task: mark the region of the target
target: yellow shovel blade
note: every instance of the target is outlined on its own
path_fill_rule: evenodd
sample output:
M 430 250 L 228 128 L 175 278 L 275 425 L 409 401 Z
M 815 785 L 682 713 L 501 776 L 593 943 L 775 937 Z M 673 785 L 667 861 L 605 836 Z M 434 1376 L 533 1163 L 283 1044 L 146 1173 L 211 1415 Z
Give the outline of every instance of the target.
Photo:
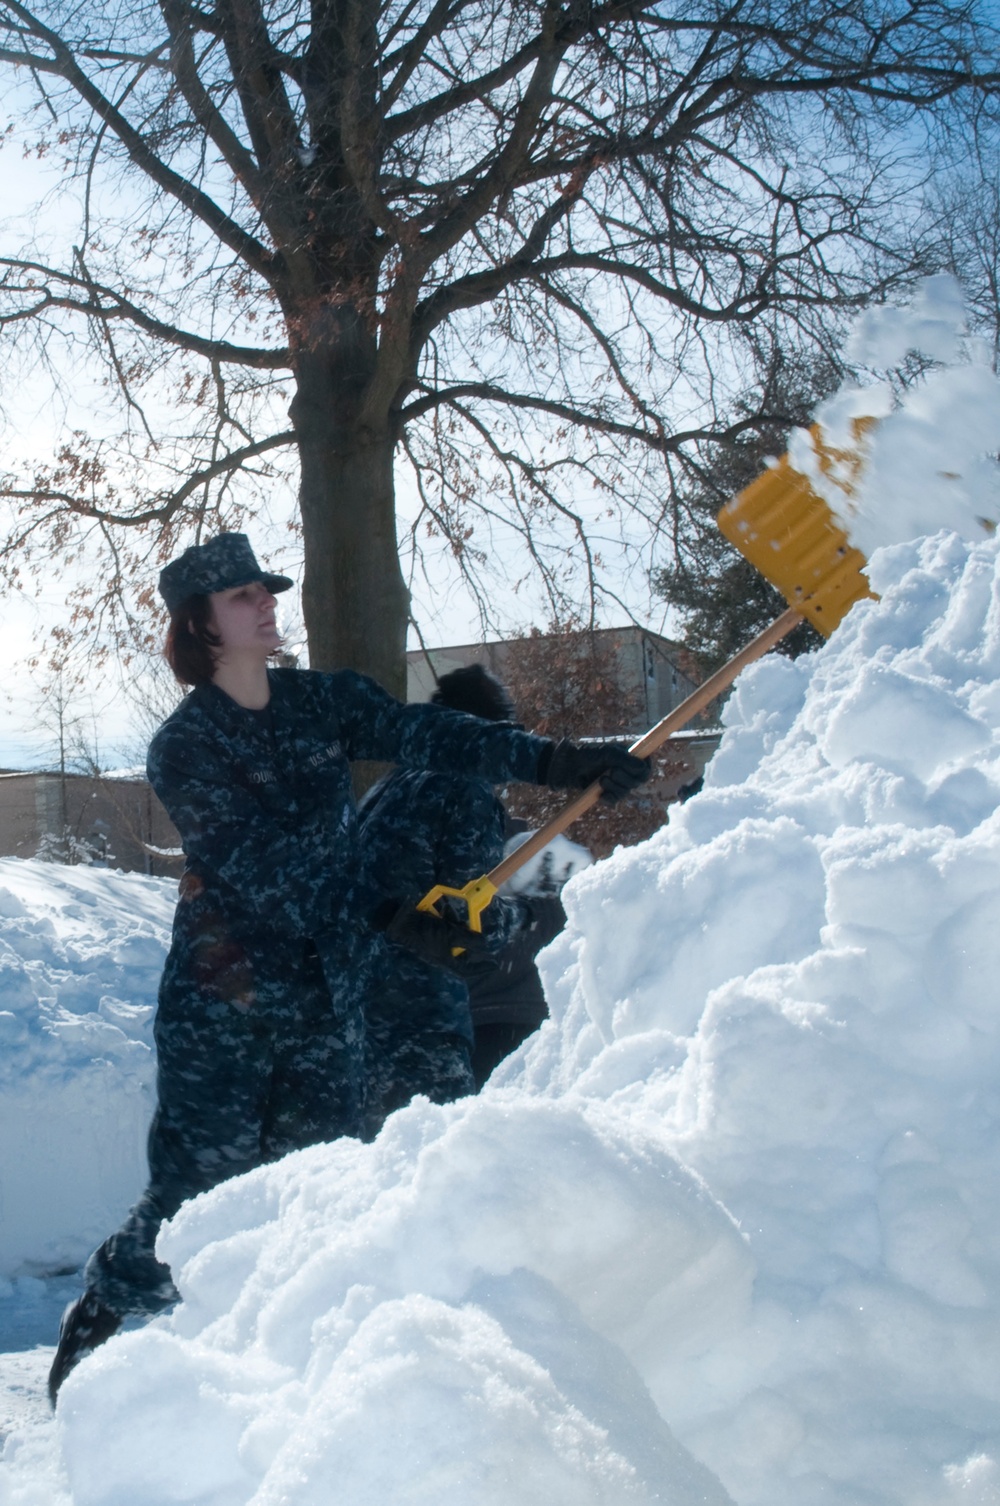
M 875 596 L 861 571 L 867 562 L 859 550 L 853 547 L 825 501 L 813 490 L 805 476 L 791 467 L 787 455 L 721 509 L 717 519 L 721 532 L 784 596 L 788 603 L 828 638 L 856 601 Z

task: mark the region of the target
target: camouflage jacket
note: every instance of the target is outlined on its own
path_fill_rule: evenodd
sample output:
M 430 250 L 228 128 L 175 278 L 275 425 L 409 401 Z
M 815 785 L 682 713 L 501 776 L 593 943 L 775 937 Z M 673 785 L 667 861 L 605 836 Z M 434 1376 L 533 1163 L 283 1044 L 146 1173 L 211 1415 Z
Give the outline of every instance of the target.
M 504 854 L 505 812 L 488 779 L 400 769 L 369 790 L 360 807 L 365 876 L 373 909 L 390 900 L 419 899 L 438 883 L 458 888 L 492 870 Z M 471 1042 L 468 976 L 437 967 L 399 946 L 389 946 L 392 976 L 375 991 L 371 1008 L 377 1016 L 397 1019 L 400 1031 L 462 1035 Z M 483 928 L 493 955 L 531 920 L 523 900 L 496 897 L 483 914 Z M 479 966 L 491 971 L 491 962 L 482 958 Z
M 163 987 L 182 1010 L 229 1005 L 270 1015 L 296 1014 L 297 1004 L 283 987 L 289 960 L 305 947 L 317 949 L 336 1013 L 358 1004 L 370 988 L 380 946 L 365 922 L 366 905 L 361 881 L 358 827 L 348 761 L 372 758 L 493 780 L 534 780 L 546 739 L 426 704 L 401 704 L 370 679 L 350 671 L 335 673 L 270 670 L 271 702 L 263 712 L 244 709 L 213 685 L 197 687 L 157 731 L 146 763 L 150 782 L 180 832 L 186 860 Z

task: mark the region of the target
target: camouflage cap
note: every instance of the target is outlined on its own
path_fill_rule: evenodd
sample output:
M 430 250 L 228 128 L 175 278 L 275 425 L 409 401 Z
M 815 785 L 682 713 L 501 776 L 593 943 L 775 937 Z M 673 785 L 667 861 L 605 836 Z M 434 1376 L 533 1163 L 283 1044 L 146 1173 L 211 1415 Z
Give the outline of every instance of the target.
M 294 582 L 286 577 L 266 572 L 261 569 L 246 535 L 241 533 L 224 533 L 201 545 L 192 545 L 160 572 L 159 591 L 171 613 L 191 596 L 209 594 L 260 581 L 275 595 L 291 588 Z

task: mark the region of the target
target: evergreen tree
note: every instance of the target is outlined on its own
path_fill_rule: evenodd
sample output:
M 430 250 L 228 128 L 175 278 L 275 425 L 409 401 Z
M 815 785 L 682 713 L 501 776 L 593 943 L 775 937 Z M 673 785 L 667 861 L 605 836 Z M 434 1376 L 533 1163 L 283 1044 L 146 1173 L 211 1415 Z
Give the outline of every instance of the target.
M 843 374 L 832 360 L 826 362 L 797 360 L 778 363 L 772 375 L 769 394 L 748 399 L 742 406 L 742 415 L 764 412 L 771 416 L 734 433 L 729 439 L 706 445 L 680 475 L 670 501 L 677 520 L 674 561 L 654 573 L 654 590 L 681 614 L 681 639 L 707 675 L 723 665 L 788 607 L 780 592 L 728 542 L 715 521 L 722 506 L 761 475 L 770 460 L 785 452 L 792 428 L 808 425 L 817 404 L 837 387 Z M 777 651 L 792 657 L 819 646 L 823 638 L 805 621 L 777 645 Z

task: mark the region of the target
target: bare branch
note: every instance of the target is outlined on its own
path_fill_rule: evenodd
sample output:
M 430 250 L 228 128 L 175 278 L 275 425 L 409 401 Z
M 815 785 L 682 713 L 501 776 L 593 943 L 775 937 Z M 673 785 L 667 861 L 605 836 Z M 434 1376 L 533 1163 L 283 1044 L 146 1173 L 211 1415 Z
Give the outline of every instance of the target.
M 444 405 L 459 406 L 463 399 L 474 398 L 506 407 L 540 413 L 591 431 L 630 440 L 661 452 L 677 452 L 694 440 L 707 437 L 710 431 L 706 428 L 686 429 L 667 435 L 660 426 L 651 430 L 617 421 L 602 413 L 529 394 L 517 393 L 489 383 L 467 383 L 436 391 L 429 391 L 403 408 L 400 415 L 402 422 L 411 423 L 417 418 Z M 469 410 L 463 406 L 461 411 L 467 415 Z
M 190 8 L 181 0 L 160 0 L 160 7 L 170 35 L 170 65 L 175 78 L 198 123 L 214 143 L 237 179 L 244 185 L 253 202 L 260 205 L 265 197 L 264 183 L 253 157 L 244 147 L 214 104 L 200 77 L 194 50 Z
M 106 322 L 125 320 L 158 340 L 212 360 L 263 370 L 285 370 L 291 365 L 288 349 L 269 350 L 210 339 L 156 319 L 113 288 L 35 262 L 0 256 L 0 268 L 6 269 L 0 281 L 0 295 L 15 292 L 31 296 L 34 301 L 19 310 L 0 313 L 0 327 L 33 320 L 47 309 L 61 308 Z M 54 293 L 46 286 L 48 282 L 90 294 L 86 298 Z M 10 275 L 26 273 L 25 282 L 13 282 Z
M 212 198 L 167 165 L 140 133 L 81 69 L 69 45 L 17 0 L 4 0 L 4 8 L 20 19 L 30 34 L 50 47 L 51 57 L 19 54 L 8 49 L 0 50 L 0 60 L 31 67 L 39 72 L 58 75 L 71 85 L 80 98 L 122 143 L 133 163 L 155 183 L 177 200 L 250 267 L 269 280 L 276 276 L 275 256 L 226 214 Z
M 226 453 L 189 476 L 180 487 L 162 498 L 159 504 L 136 512 L 117 513 L 78 493 L 46 485 L 42 477 L 33 488 L 4 487 L 1 495 L 15 500 L 37 503 L 57 503 L 72 515 L 95 520 L 103 525 L 137 528 L 153 524 L 166 524 L 177 514 L 189 497 L 211 480 L 232 474 L 246 465 L 247 461 L 273 450 L 294 445 L 296 438 L 294 431 L 285 431 Z M 20 548 L 25 544 L 27 532 L 20 536 Z M 49 513 L 44 521 L 50 522 L 57 515 Z

